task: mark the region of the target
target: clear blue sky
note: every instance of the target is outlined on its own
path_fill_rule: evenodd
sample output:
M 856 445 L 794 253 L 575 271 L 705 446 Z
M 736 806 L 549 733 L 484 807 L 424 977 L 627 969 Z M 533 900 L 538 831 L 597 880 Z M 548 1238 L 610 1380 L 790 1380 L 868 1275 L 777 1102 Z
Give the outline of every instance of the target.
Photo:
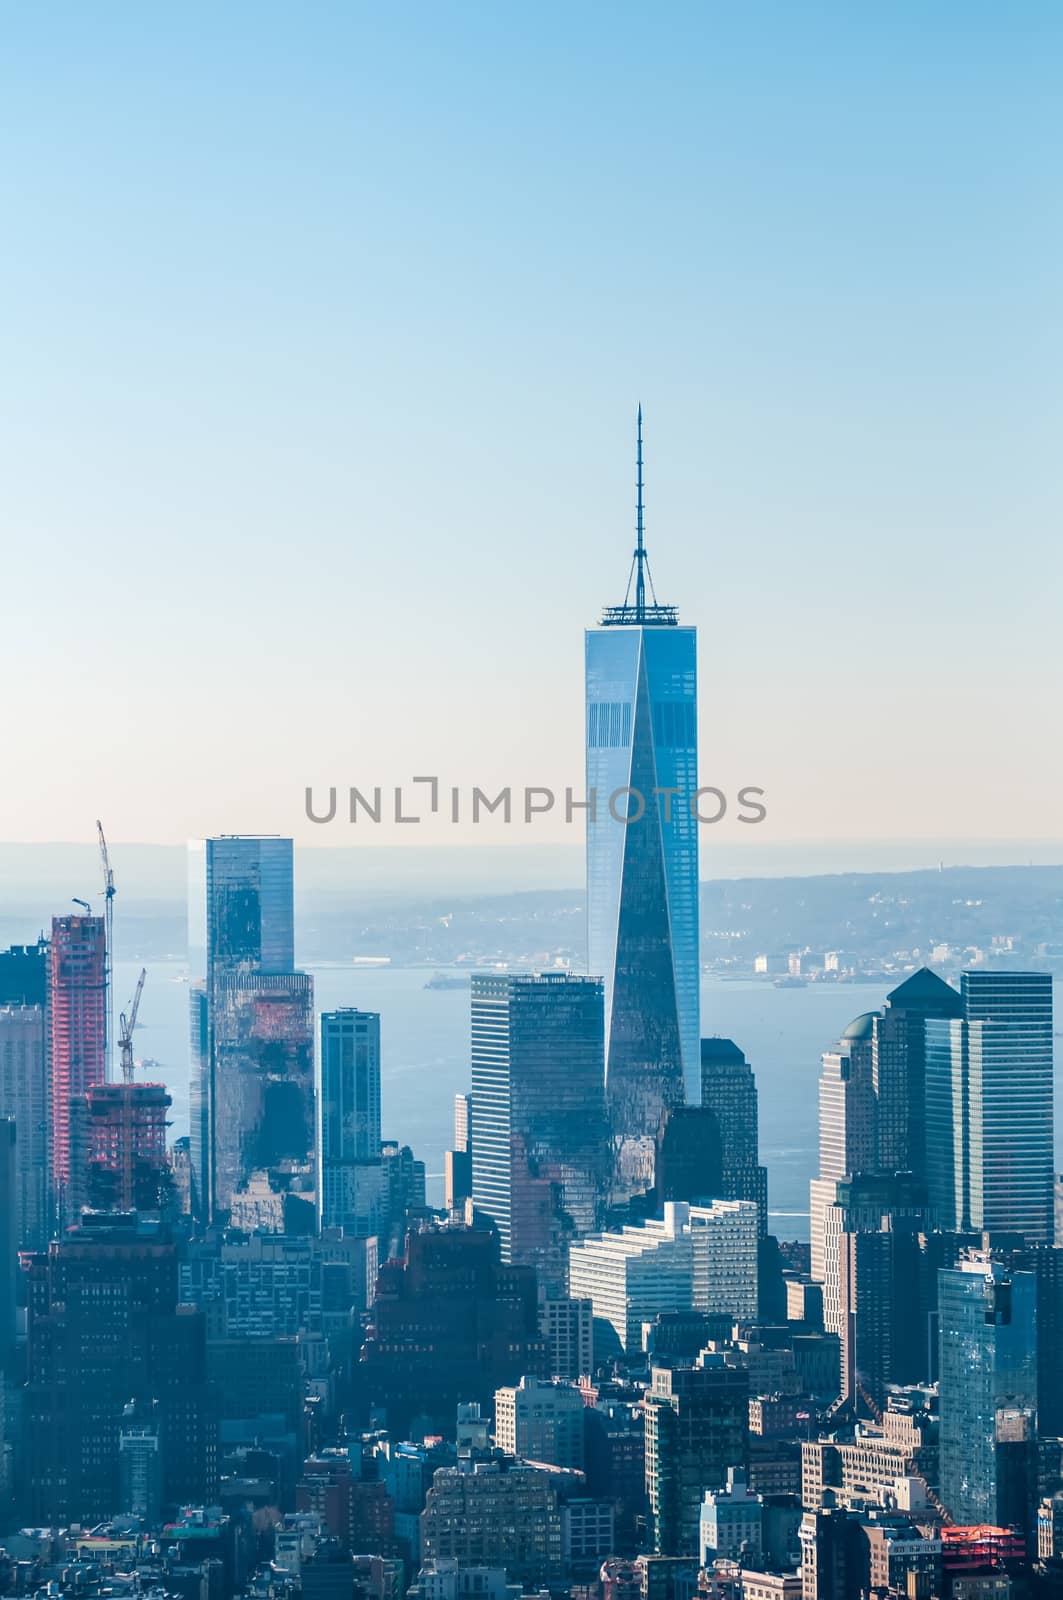
M 101 4 L 3 5 L 0 510 L 4 532 L 2 658 L 10 780 L 0 795 L 0 839 L 86 837 L 99 813 L 115 838 L 169 841 L 210 830 L 299 829 L 304 784 L 389 782 L 423 770 L 460 783 L 581 782 L 582 628 L 623 591 L 631 545 L 634 407 L 646 407 L 648 537 L 658 591 L 700 627 L 703 781 L 768 789 L 771 838 L 1058 836 L 1063 767 L 1059 735 L 1061 223 L 1059 72 L 1063 15 L 1053 3 L 614 5 Z

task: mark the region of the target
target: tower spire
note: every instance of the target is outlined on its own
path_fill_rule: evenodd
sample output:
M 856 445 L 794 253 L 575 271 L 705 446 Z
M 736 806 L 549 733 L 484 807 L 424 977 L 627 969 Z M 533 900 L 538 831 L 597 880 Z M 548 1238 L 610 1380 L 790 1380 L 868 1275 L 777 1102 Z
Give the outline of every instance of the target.
M 639 402 L 637 414 L 637 544 L 635 553 L 636 567 L 636 609 L 638 622 L 643 622 L 645 617 L 645 563 L 644 528 L 643 471 L 642 408 Z
M 677 608 L 657 602 L 648 556 L 645 548 L 642 410 L 640 402 L 637 408 L 636 450 L 636 526 L 637 540 L 629 572 L 627 588 L 622 605 L 605 607 L 602 617 L 602 626 L 636 625 L 641 626 L 676 626 L 678 621 Z

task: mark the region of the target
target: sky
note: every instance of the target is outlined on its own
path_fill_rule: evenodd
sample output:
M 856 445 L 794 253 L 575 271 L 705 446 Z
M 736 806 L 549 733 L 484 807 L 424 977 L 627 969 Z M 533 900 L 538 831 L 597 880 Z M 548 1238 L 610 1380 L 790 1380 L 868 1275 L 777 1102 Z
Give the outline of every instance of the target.
M 0 408 L 0 661 L 5 730 L 0 841 L 88 840 L 100 815 L 113 839 L 171 843 L 208 832 L 280 831 L 312 844 L 563 841 L 573 834 L 557 814 L 506 830 L 308 823 L 305 789 L 392 787 L 422 773 L 460 787 L 582 786 L 582 630 L 623 594 L 633 539 L 634 408 L 645 408 L 647 538 L 657 592 L 699 628 L 701 775 L 733 800 L 717 837 L 750 846 L 805 840 L 1062 838 L 1063 746 L 1059 737 L 1061 186 L 1058 78 L 1063 16 L 1053 3 L 997 3 L 564 5 L 79 3 L 0 6 Z M 769 815 L 757 831 L 733 820 L 738 789 L 763 788 Z

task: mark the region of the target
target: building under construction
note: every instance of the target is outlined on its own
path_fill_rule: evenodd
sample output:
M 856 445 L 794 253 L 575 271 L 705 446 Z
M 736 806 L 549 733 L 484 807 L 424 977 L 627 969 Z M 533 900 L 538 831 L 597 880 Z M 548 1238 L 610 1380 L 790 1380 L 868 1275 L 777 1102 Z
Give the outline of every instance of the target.
M 166 1200 L 169 1183 L 167 1156 L 168 1113 L 173 1101 L 163 1084 L 140 1084 L 127 1081 L 95 1085 L 86 1092 L 73 1112 L 77 1196 L 78 1207 L 106 1211 L 159 1210 Z

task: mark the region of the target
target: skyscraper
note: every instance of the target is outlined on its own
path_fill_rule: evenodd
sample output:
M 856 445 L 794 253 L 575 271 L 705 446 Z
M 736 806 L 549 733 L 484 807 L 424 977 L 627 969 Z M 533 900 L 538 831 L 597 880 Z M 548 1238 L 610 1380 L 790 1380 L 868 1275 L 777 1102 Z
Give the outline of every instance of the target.
M 586 734 L 588 949 L 589 972 L 602 975 L 605 987 L 606 1079 L 622 1188 L 646 1188 L 652 1181 L 652 1145 L 663 1110 L 685 1099 L 685 1083 L 696 1094 L 699 1040 L 696 633 L 693 627 L 679 627 L 676 608 L 656 602 L 644 544 L 641 414 L 639 410 L 637 468 L 637 540 L 625 601 L 604 611 L 601 626 L 586 633 Z
M 877 1121 L 877 1160 L 880 1171 L 909 1173 L 926 1182 L 925 1082 L 926 1076 L 926 1021 L 932 1018 L 947 1019 L 962 1015 L 962 1001 L 958 992 L 927 968 L 920 969 L 887 995 L 882 1015 L 875 1020 L 872 1069 Z
M 824 1232 L 826 1209 L 833 1203 L 836 1183 L 844 1178 L 877 1171 L 876 1114 L 873 1081 L 873 1039 L 877 1013 L 866 1013 L 856 1018 L 844 1032 L 835 1049 L 823 1053 L 819 1092 L 819 1174 L 810 1184 L 811 1269 L 814 1280 L 823 1282 L 828 1265 L 824 1252 Z
M 53 1203 L 63 1212 L 71 1172 L 71 1100 L 106 1080 L 105 980 L 106 976 L 105 918 L 88 915 L 72 915 L 52 919 L 48 991 L 51 1041 L 49 1085 L 50 1107 L 50 1185 Z
M 964 972 L 961 987 L 962 1017 L 926 1021 L 926 1117 L 927 1163 L 930 1200 L 945 1228 L 1019 1232 L 1031 1243 L 1053 1241 L 1053 1037 L 1051 976 L 1043 972 Z
M 940 1496 L 956 1524 L 1030 1525 L 1036 1486 L 1035 1428 L 1037 1392 L 1036 1281 L 1031 1273 L 1010 1273 L 999 1264 L 983 1258 L 966 1260 L 939 1274 L 940 1332 Z
M 607 1183 L 607 1143 L 603 1093 L 603 993 L 600 979 L 557 973 L 472 977 L 472 1095 L 475 1111 L 472 1151 L 473 1205 L 498 1228 L 503 1262 L 540 1263 L 551 1279 L 563 1278 L 563 1261 L 558 1261 L 559 1236 L 590 1232 L 600 1220 Z
M 204 927 L 190 927 L 190 947 L 205 950 L 206 980 L 191 993 L 192 1081 L 190 1096 L 191 1146 L 195 1193 L 201 1220 L 222 1220 L 237 1208 L 259 1226 L 312 1227 L 316 1187 L 314 1087 L 313 979 L 294 969 L 293 855 L 291 839 L 268 836 L 226 836 L 206 840 L 202 854 L 192 853 L 192 864 L 202 859 L 206 892 L 189 900 L 200 909 Z
M 5 1373 L 10 1369 L 15 1349 L 16 1321 L 16 1293 L 17 1211 L 16 1207 L 17 1129 L 13 1119 L 0 1116 L 0 1388 Z
M 699 1555 L 700 1514 L 705 1488 L 721 1488 L 727 1482 L 729 1469 L 748 1467 L 749 1371 L 725 1365 L 721 1356 L 706 1355 L 696 1368 L 654 1368 L 645 1402 L 645 1450 L 646 1482 L 653 1522 L 653 1549 L 659 1556 Z
M 0 1004 L 0 1117 L 12 1117 L 16 1126 L 14 1214 L 18 1248 L 34 1250 L 42 1248 L 46 1242 L 49 1216 L 47 1200 L 48 1095 L 47 1091 L 45 1010 L 43 1004 Z
M 127 1215 L 93 1219 L 50 1244 L 47 1256 L 35 1256 L 28 1275 L 29 1323 L 29 1382 L 25 1394 L 28 1450 L 26 1495 L 34 1521 L 52 1525 L 111 1515 L 121 1501 L 120 1440 L 128 1403 L 158 1418 L 163 1451 L 164 1500 L 170 1505 L 205 1502 L 216 1490 L 216 1423 L 206 1375 L 206 1327 L 203 1315 L 177 1304 L 178 1273 L 175 1246 L 156 1229 Z
M 717 1124 L 722 1157 L 721 1185 L 716 1198 L 750 1200 L 758 1204 L 761 1238 L 767 1234 L 767 1170 L 759 1162 L 758 1098 L 754 1073 L 742 1050 L 730 1039 L 711 1037 L 700 1040 L 700 1079 L 701 1105 L 712 1112 Z
M 364 1236 L 377 1233 L 386 1201 L 386 1181 L 381 1158 L 380 1015 L 347 1008 L 321 1015 L 318 1102 L 319 1134 L 318 1138 L 320 1213 L 322 1227 L 340 1226 Z

